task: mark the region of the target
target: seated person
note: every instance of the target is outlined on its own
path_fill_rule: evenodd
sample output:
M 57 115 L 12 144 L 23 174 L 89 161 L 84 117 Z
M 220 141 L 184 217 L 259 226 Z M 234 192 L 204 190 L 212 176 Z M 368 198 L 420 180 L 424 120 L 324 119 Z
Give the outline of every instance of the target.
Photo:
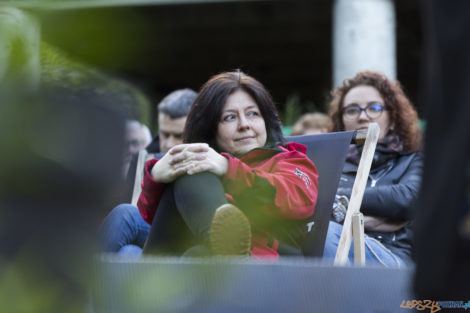
M 281 123 L 271 97 L 262 84 L 253 78 L 239 71 L 216 75 L 203 85 L 189 113 L 184 133 L 184 144 L 173 147 L 163 158 L 147 162 L 138 206 L 143 218 L 153 225 L 143 252 L 170 255 L 183 255 L 195 247 L 200 247 L 211 255 L 247 255 L 277 258 L 284 245 L 297 248 L 297 254 L 301 254 L 300 243 L 306 231 L 306 220 L 313 215 L 318 189 L 318 174 L 315 166 L 305 154 L 305 146 L 294 143 L 286 144 L 281 129 Z
M 167 95 L 158 105 L 158 132 L 146 149 L 148 153 L 154 153 L 156 158 L 160 158 L 174 146 L 182 143 L 182 139 L 185 122 L 191 106 L 197 95 L 195 91 L 188 88 L 176 90 Z M 126 181 L 126 189 L 124 193 L 122 202 L 129 202 L 131 201 L 137 167 L 138 155 L 134 155 L 130 165 Z
M 182 143 L 182 139 L 184 127 L 189 110 L 197 95 L 195 91 L 186 87 L 185 89 L 179 89 L 172 92 L 162 99 L 162 100 L 158 105 L 158 133 L 155 137 L 150 145 L 146 148 L 149 153 L 166 153 L 174 146 Z
M 140 254 L 145 241 L 149 233 L 150 227 L 142 218 L 137 208 L 131 205 L 119 205 L 112 210 L 105 218 L 100 228 L 100 239 L 101 250 L 105 252 L 118 252 L 122 254 Z M 174 146 L 182 143 L 182 136 L 187 116 L 191 106 L 197 95 L 195 91 L 186 88 L 174 91 L 165 97 L 158 105 L 158 119 L 159 131 L 157 135 L 146 149 L 150 153 L 156 153 L 156 156 L 160 157 Z M 127 187 L 122 198 L 130 202 L 134 184 L 137 165 L 137 156 L 135 155 L 131 162 L 126 181 Z
M 332 122 L 330 117 L 326 114 L 316 112 L 318 113 L 307 113 L 301 116 L 297 122 L 294 125 L 291 132 L 291 136 L 305 135 L 310 134 L 314 134 L 327 133 L 332 126 Z
M 364 215 L 366 258 L 366 265 L 376 264 L 393 267 L 399 267 L 411 264 L 412 246 L 411 222 L 413 215 L 413 204 L 417 198 L 420 185 L 423 166 L 423 156 L 419 149 L 421 140 L 417 114 L 398 82 L 392 82 L 382 75 L 374 72 L 363 71 L 357 74 L 354 78 L 345 80 L 344 84 L 333 91 L 333 99 L 330 105 L 330 115 L 333 121 L 333 131 L 347 131 L 365 129 L 374 121 L 380 128 L 379 139 L 360 210 Z M 337 201 L 333 213 L 335 222 L 330 222 L 323 258 L 331 260 L 335 258 L 347 204 L 350 197 L 363 147 L 362 145 L 351 145 L 337 193 Z M 348 261 L 353 262 L 353 249 L 351 248 Z
M 123 176 L 126 177 L 132 157 L 135 154 L 146 147 L 150 143 L 152 139 L 150 131 L 147 126 L 143 125 L 139 121 L 135 120 L 127 120 L 125 130 L 125 149 L 126 147 L 124 158 Z

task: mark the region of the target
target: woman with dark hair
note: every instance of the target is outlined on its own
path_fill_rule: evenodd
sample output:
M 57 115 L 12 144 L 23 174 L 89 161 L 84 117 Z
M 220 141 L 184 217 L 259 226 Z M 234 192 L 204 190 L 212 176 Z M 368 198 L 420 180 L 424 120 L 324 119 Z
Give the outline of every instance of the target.
M 149 161 L 146 165 L 138 206 L 142 216 L 152 227 L 143 252 L 179 255 L 186 253 L 191 255 L 204 254 L 227 255 L 244 255 L 277 257 L 286 247 L 300 255 L 300 242 L 306 228 L 306 219 L 313 215 L 318 189 L 318 174 L 314 165 L 305 154 L 305 146 L 293 143 L 286 144 L 281 131 L 281 125 L 271 97 L 262 84 L 250 76 L 239 71 L 219 74 L 213 77 L 203 85 L 189 113 L 184 133 L 184 144 L 173 147 L 162 159 Z
M 348 131 L 368 128 L 369 123 L 376 122 L 380 128 L 379 139 L 360 210 L 365 215 L 366 251 L 366 264 L 380 264 L 386 266 L 403 266 L 411 263 L 412 245 L 410 227 L 413 214 L 413 202 L 417 199 L 421 178 L 423 163 L 423 156 L 419 151 L 421 139 L 417 114 L 398 82 L 392 82 L 379 73 L 365 71 L 357 74 L 354 78 L 345 80 L 343 84 L 333 91 L 333 99 L 330 104 L 330 115 L 333 121 L 333 131 Z M 324 254 L 324 258 L 331 259 L 335 257 L 341 231 L 346 209 L 352 190 L 363 146 L 359 145 L 351 145 L 337 193 L 333 213 L 334 222 L 330 222 Z M 352 249 L 348 259 L 353 260 Z

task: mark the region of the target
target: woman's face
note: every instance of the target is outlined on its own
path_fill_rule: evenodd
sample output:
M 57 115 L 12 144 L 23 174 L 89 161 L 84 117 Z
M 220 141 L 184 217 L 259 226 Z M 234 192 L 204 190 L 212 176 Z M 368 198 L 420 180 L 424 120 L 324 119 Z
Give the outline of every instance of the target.
M 384 101 L 378 90 L 372 86 L 362 85 L 352 88 L 345 96 L 343 102 L 342 120 L 346 131 L 349 131 L 363 129 L 367 129 L 369 124 L 370 123 L 374 122 L 378 124 L 380 128 L 379 139 L 383 139 L 391 127 L 390 122 L 389 113 L 386 109 L 379 113 L 380 107 L 385 105 Z M 344 111 L 350 108 L 354 108 L 356 105 L 362 109 L 369 107 L 366 114 L 366 111 L 362 110 L 357 118 L 348 118 L 348 114 Z M 374 117 L 374 115 L 378 115 L 378 117 Z
M 252 97 L 247 93 L 241 90 L 237 90 L 230 95 L 224 105 L 217 129 L 216 142 L 221 152 L 227 152 L 235 156 L 241 155 L 255 148 L 263 147 L 266 142 L 267 136 L 265 123 L 258 106 Z

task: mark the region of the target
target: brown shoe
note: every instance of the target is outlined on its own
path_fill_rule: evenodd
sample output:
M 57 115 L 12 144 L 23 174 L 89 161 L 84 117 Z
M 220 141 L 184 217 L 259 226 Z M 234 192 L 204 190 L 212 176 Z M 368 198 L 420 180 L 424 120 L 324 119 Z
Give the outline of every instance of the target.
M 245 214 L 235 206 L 230 204 L 224 204 L 217 209 L 211 224 L 210 233 L 210 243 L 213 254 L 218 255 L 249 255 L 251 247 L 251 229 L 249 221 Z

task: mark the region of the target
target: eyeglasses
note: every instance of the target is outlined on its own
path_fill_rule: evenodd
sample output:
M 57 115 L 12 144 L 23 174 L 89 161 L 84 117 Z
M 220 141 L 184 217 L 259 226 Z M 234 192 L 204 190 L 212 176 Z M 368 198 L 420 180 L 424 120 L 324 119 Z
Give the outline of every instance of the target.
M 352 120 L 358 119 L 361 114 L 363 110 L 367 116 L 371 119 L 375 119 L 379 118 L 382 114 L 383 111 L 387 109 L 385 105 L 378 103 L 369 103 L 365 108 L 361 108 L 360 106 L 355 104 L 345 107 L 342 109 L 342 113 L 345 119 Z

